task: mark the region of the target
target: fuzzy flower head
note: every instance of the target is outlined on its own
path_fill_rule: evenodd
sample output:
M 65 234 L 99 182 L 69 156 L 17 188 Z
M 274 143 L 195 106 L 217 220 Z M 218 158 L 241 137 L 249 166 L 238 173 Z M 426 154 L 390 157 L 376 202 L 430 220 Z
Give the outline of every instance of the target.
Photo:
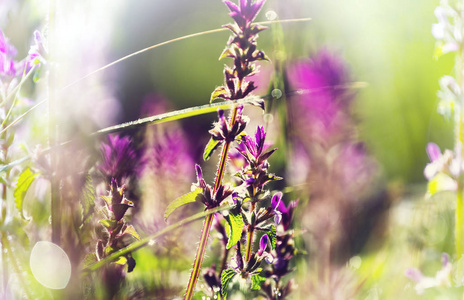
M 125 179 L 136 173 L 138 162 L 138 156 L 131 143 L 131 139 L 127 136 L 110 135 L 107 142 L 101 144 L 100 148 L 102 156 L 102 161 L 98 168 L 108 181 L 113 178 L 120 184 Z
M 348 70 L 344 62 L 336 55 L 326 50 L 321 50 L 308 61 L 297 62 L 289 68 L 288 74 L 290 83 L 294 89 L 298 90 L 298 96 L 294 98 L 294 111 L 295 115 L 299 121 L 296 125 L 303 134 L 314 139 L 326 140 L 330 137 L 339 134 L 341 130 L 345 130 L 349 121 L 349 106 L 354 95 L 350 89 L 347 89 L 347 84 L 350 80 Z

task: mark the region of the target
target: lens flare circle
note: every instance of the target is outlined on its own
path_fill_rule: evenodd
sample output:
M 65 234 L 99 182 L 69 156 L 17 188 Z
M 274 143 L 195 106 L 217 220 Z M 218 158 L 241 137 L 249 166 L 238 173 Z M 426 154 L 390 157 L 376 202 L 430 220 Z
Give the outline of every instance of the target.
M 39 283 L 48 288 L 53 289 L 64 289 L 69 282 L 71 275 L 71 262 L 65 251 L 56 244 L 46 241 L 39 241 L 33 247 L 30 258 L 30 265 L 33 276 Z

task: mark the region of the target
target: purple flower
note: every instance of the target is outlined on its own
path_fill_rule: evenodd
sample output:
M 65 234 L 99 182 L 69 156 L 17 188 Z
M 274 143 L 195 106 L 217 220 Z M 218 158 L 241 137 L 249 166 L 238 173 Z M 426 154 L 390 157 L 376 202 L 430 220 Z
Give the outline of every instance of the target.
M 255 1 L 251 0 L 240 0 L 239 6 L 229 0 L 225 0 L 224 2 L 230 10 L 230 16 L 232 17 L 239 27 L 244 28 L 248 27 L 255 18 L 261 9 L 264 4 L 265 0 L 259 0 Z
M 22 70 L 19 70 L 19 64 L 14 59 L 17 53 L 17 52 L 14 46 L 10 44 L 8 39 L 4 35 L 0 29 L 0 79 L 1 77 L 3 82 L 4 78 L 11 79 L 17 75 L 21 74 Z
M 235 121 L 232 126 L 231 126 L 226 118 L 222 109 L 219 109 L 218 112 L 219 121 L 214 123 L 214 128 L 209 131 L 213 138 L 214 139 L 223 142 L 230 142 L 234 141 L 237 136 L 244 130 L 246 126 L 249 121 L 248 117 L 242 115 L 243 111 L 243 104 L 238 107 L 236 118 Z
M 222 202 L 234 192 L 230 184 L 220 185 L 214 193 L 212 187 L 208 184 L 206 182 L 203 177 L 201 168 L 199 165 L 195 165 L 197 176 L 197 183 L 192 185 L 192 190 L 198 188 L 202 189 L 202 193 L 201 202 L 205 204 L 207 209 L 218 207 Z
M 294 209 L 295 209 L 297 205 L 299 200 L 293 201 L 292 200 L 289 204 L 287 208 L 282 200 L 282 194 L 283 193 L 279 192 L 272 197 L 271 203 L 271 207 L 274 211 L 275 215 L 275 223 L 278 224 L 282 224 L 284 231 L 289 230 L 290 226 L 293 216 Z
M 267 234 L 265 234 L 261 237 L 260 242 L 260 247 L 257 253 L 257 255 L 259 258 L 260 259 L 265 259 L 268 264 L 272 264 L 273 263 L 274 257 L 268 252 L 266 252 L 266 249 L 269 243 L 270 243 L 269 238 Z
M 34 40 L 35 44 L 31 46 L 31 47 L 28 53 L 29 54 L 28 63 L 28 67 L 30 68 L 35 65 L 42 63 L 42 64 L 46 62 L 45 58 L 44 58 L 48 52 L 45 43 L 44 39 L 40 31 L 36 30 L 35 32 L 34 30 Z
M 308 62 L 299 62 L 290 67 L 288 72 L 290 84 L 298 91 L 300 95 L 294 98 L 294 114 L 300 122 L 296 126 L 307 136 L 326 140 L 332 135 L 336 134 L 345 127 L 348 120 L 348 106 L 351 102 L 353 94 L 346 86 L 349 81 L 349 74 L 343 61 L 333 54 L 326 50 L 321 50 Z
M 415 287 L 416 291 L 419 295 L 423 294 L 425 289 L 441 286 L 451 287 L 451 275 L 453 267 L 449 260 L 449 257 L 447 253 L 442 253 L 442 268 L 436 273 L 434 277 L 430 277 L 423 275 L 419 269 L 415 268 L 410 268 L 405 271 L 405 275 L 409 278 L 417 283 Z
M 131 139 L 127 136 L 109 135 L 107 143 L 102 143 L 100 147 L 102 155 L 102 162 L 97 167 L 105 177 L 108 183 L 113 177 L 120 185 L 123 180 L 129 177 L 138 171 L 138 156 L 131 143 Z
M 433 178 L 439 173 L 444 173 L 453 177 L 457 176 L 459 172 L 459 163 L 454 159 L 454 155 L 452 151 L 447 149 L 442 155 L 439 146 L 434 143 L 428 143 L 426 147 L 426 151 L 429 157 L 430 161 L 426 166 L 424 170 L 424 175 L 429 181 Z
M 268 168 L 267 160 L 277 149 L 277 147 L 265 153 L 262 151 L 266 148 L 264 143 L 266 135 L 263 126 L 258 126 L 255 134 L 255 138 L 253 139 L 249 136 L 244 136 L 241 143 L 243 144 L 236 148 L 239 153 L 244 157 L 250 166 L 255 167 L 261 166 L 266 169 Z

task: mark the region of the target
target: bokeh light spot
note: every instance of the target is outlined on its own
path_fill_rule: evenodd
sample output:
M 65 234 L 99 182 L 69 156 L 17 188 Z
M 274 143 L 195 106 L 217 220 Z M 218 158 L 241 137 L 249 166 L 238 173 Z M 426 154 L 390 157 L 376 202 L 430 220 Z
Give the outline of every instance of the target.
M 39 241 L 33 247 L 30 258 L 30 265 L 32 273 L 37 281 L 44 286 L 51 289 L 62 289 L 66 287 L 70 279 L 71 273 L 71 263 L 66 253 L 60 247 L 53 243 L 46 241 Z

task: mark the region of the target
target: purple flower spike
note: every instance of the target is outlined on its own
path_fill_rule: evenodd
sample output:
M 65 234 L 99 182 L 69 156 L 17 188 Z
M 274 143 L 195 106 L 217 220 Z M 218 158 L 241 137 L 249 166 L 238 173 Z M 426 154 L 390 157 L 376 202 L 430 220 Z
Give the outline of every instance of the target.
M 131 139 L 127 136 L 121 137 L 117 135 L 113 136 L 109 135 L 107 143 L 102 143 L 100 147 L 102 155 L 102 161 L 98 168 L 108 181 L 113 177 L 120 185 L 123 180 L 138 172 L 139 158 L 131 143 Z
M 261 9 L 264 4 L 265 0 L 259 0 L 253 3 L 253 0 L 240 0 L 239 8 L 235 3 L 230 1 L 226 0 L 224 2 L 230 10 L 230 16 L 232 17 L 239 27 L 244 28 L 248 27 L 255 18 Z

